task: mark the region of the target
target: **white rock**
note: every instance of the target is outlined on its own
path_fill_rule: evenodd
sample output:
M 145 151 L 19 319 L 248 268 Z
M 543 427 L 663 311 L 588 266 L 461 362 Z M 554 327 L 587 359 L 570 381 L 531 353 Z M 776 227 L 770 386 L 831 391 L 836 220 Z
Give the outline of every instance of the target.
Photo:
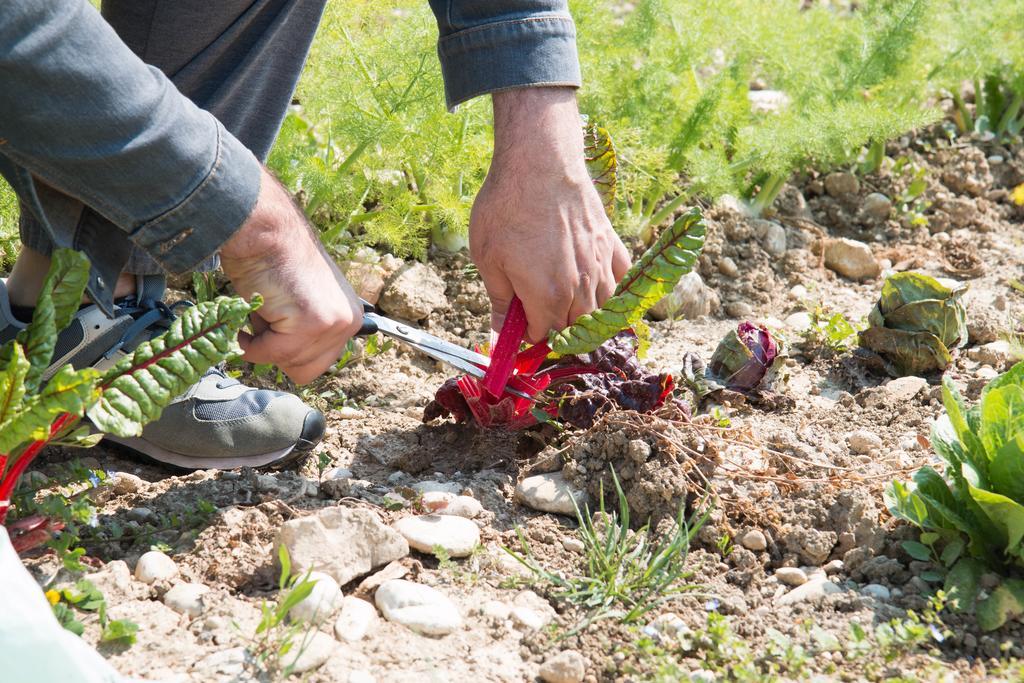
M 561 472 L 555 472 L 536 475 L 524 479 L 516 486 L 516 498 L 523 504 L 535 510 L 571 516 L 576 516 L 573 499 L 581 510 L 586 503 L 587 497 L 585 492 L 573 490 L 569 483 L 565 480 Z
M 342 467 L 332 467 L 323 472 L 322 481 L 329 481 L 349 479 L 353 478 L 353 473 L 350 469 Z
M 510 615 L 513 622 L 518 626 L 528 630 L 539 630 L 548 624 L 550 620 L 546 615 L 533 609 L 526 607 L 517 606 L 512 608 Z
M 319 571 L 309 572 L 309 580 L 315 583 L 309 595 L 293 607 L 289 612 L 289 616 L 294 620 L 312 623 L 319 623 L 324 621 L 333 614 L 342 603 L 342 593 L 339 585 L 331 575 Z
M 150 551 L 143 554 L 139 559 L 136 565 L 134 574 L 136 579 L 144 583 L 151 584 L 157 581 L 173 578 L 178 574 L 178 569 L 174 561 L 162 551 Z
M 767 547 L 767 539 L 762 531 L 754 529 L 745 533 L 740 539 L 740 543 L 743 547 L 753 551 L 764 551 Z
M 843 238 L 833 238 L 826 243 L 824 258 L 826 266 L 844 277 L 853 280 L 864 280 L 878 277 L 880 273 L 880 267 L 868 245 L 855 240 Z
M 363 412 L 356 408 L 348 406 L 343 406 L 332 413 L 338 418 L 345 420 L 359 419 L 363 416 Z
M 126 472 L 118 472 L 114 474 L 110 483 L 115 494 L 122 494 L 136 493 L 145 488 L 147 484 L 144 480 L 137 476 Z
M 566 550 L 570 552 L 582 554 L 585 549 L 585 544 L 580 539 L 569 537 L 563 537 L 561 540 L 561 544 Z
M 852 174 L 848 172 L 832 172 L 827 175 L 824 180 L 825 189 L 828 194 L 833 197 L 839 198 L 859 192 L 860 186 L 859 180 Z
M 837 559 L 829 562 L 822 567 L 823 571 L 828 575 L 832 575 L 841 572 L 844 568 L 844 563 L 841 559 Z
M 334 625 L 334 631 L 337 638 L 345 642 L 353 643 L 361 640 L 375 629 L 379 621 L 378 613 L 374 605 L 367 601 L 353 596 L 346 596 L 343 600 L 340 614 Z
M 886 195 L 879 193 L 870 193 L 864 199 L 861 206 L 861 212 L 862 216 L 879 221 L 888 219 L 892 210 L 892 203 Z
M 440 515 L 450 515 L 471 519 L 477 517 L 483 510 L 482 504 L 473 496 L 457 495 L 442 491 L 428 491 L 421 496 L 421 502 L 424 508 L 430 512 Z
M 427 317 L 435 310 L 446 307 L 448 303 L 445 291 L 445 282 L 432 266 L 413 261 L 403 266 L 389 278 L 378 302 L 380 309 L 390 315 L 407 320 L 421 320 Z
M 890 590 L 885 586 L 880 584 L 872 583 L 863 586 L 860 590 L 862 594 L 880 601 L 889 601 L 891 598 Z
M 785 92 L 776 90 L 752 90 L 747 93 L 750 106 L 752 112 L 761 113 L 776 113 L 780 111 L 788 105 L 790 101 L 789 97 Z
M 809 292 L 805 286 L 800 284 L 797 284 L 792 287 L 789 292 L 789 295 L 798 301 L 802 301 L 808 297 Z
M 791 586 L 800 586 L 808 582 L 808 576 L 804 571 L 796 567 L 780 567 L 775 572 L 776 578 L 783 584 Z
M 414 483 L 410 488 L 422 494 L 430 492 L 446 492 L 455 495 L 461 494 L 462 486 L 455 482 L 441 482 L 433 480 L 427 480 Z
M 204 609 L 203 596 L 210 591 L 209 587 L 202 584 L 192 583 L 177 583 L 163 597 L 163 602 L 172 609 L 180 613 L 195 617 L 199 616 Z
M 375 512 L 367 509 L 335 506 L 323 509 L 316 514 L 289 520 L 281 526 L 274 544 L 274 557 L 282 544 L 287 548 L 295 572 L 303 573 L 309 570 L 322 571 L 331 575 L 341 586 L 381 565 L 405 557 L 409 551 L 408 544 L 398 532 L 382 523 Z
M 987 365 L 982 365 L 974 373 L 976 378 L 984 380 L 992 380 L 1000 374 L 995 369 Z
M 857 454 L 868 454 L 872 451 L 881 448 L 883 444 L 882 439 L 876 434 L 868 430 L 858 430 L 847 435 L 847 442 L 851 451 Z
M 894 403 L 904 403 L 911 400 L 923 389 L 928 386 L 928 382 L 923 378 L 915 376 L 908 376 L 891 380 L 882 386 L 883 387 L 890 401 Z
M 530 630 L 538 630 L 543 628 L 555 618 L 556 612 L 546 600 L 530 590 L 523 590 L 518 593 L 513 600 L 512 610 L 510 615 L 513 622 L 520 627 Z
M 376 680 L 370 672 L 363 670 L 354 670 L 349 673 L 345 683 L 376 683 Z
M 725 307 L 725 311 L 728 316 L 739 319 L 745 319 L 751 317 L 753 314 L 753 308 L 748 302 L 742 301 L 734 301 L 726 304 Z
M 326 634 L 317 630 L 311 630 L 304 633 L 296 635 L 293 641 L 293 648 L 286 656 L 285 660 L 291 667 L 293 673 L 300 674 L 315 670 L 325 663 L 339 646 L 338 642 Z
M 695 319 L 713 312 L 716 299 L 713 292 L 705 284 L 697 271 L 691 271 L 680 279 L 671 292 L 652 307 L 649 312 L 650 317 L 656 320 L 664 320 L 670 318 Z
M 774 257 L 779 257 L 785 254 L 787 246 L 787 237 L 785 229 L 776 222 L 762 219 L 755 219 L 751 222 L 756 235 L 765 252 Z
M 541 667 L 539 671 L 540 678 L 546 683 L 580 683 L 584 678 L 586 671 L 586 661 L 580 653 L 574 650 L 565 650 L 548 658 Z
M 451 600 L 434 588 L 402 579 L 395 579 L 383 583 L 375 593 L 375 603 L 385 617 L 390 621 L 401 624 L 420 634 L 435 636 L 444 636 L 462 627 L 462 618 L 458 610 Z
M 800 311 L 787 316 L 784 321 L 784 324 L 791 329 L 797 332 L 802 332 L 811 328 L 812 324 L 812 315 L 806 311 Z
M 802 602 L 809 602 L 817 604 L 827 595 L 841 592 L 842 588 L 828 580 L 819 578 L 808 582 L 789 591 L 775 599 L 775 605 L 782 606 L 790 605 Z
M 506 603 L 495 600 L 488 600 L 481 605 L 480 610 L 480 615 L 499 621 L 504 621 L 510 617 L 512 608 Z
M 997 370 L 1001 370 L 1011 361 L 1012 357 L 1009 341 L 1004 340 L 998 340 L 967 350 L 966 354 L 968 358 L 979 363 L 990 365 Z
M 468 519 L 456 516 L 437 514 L 405 517 L 396 521 L 393 526 L 407 541 L 411 547 L 424 553 L 433 554 L 435 547 L 439 546 L 452 557 L 467 557 L 479 543 L 480 537 L 479 527 Z
M 718 260 L 717 266 L 720 273 L 725 276 L 731 278 L 736 278 L 739 274 L 739 270 L 734 260 L 730 257 L 725 256 Z

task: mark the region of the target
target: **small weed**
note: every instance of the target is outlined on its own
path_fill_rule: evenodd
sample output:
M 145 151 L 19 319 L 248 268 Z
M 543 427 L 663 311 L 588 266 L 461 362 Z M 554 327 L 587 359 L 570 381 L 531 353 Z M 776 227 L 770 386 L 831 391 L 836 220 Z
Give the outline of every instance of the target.
M 292 575 L 290 558 L 283 544 L 278 553 L 281 569 L 278 587 L 281 594 L 280 600 L 276 602 L 261 601 L 261 618 L 253 635 L 247 639 L 249 651 L 257 668 L 277 680 L 283 680 L 291 675 L 296 660 L 308 643 L 316 629 L 315 625 L 302 623 L 289 623 L 287 617 L 290 610 L 297 604 L 310 595 L 316 582 L 307 575 L 300 577 Z M 236 622 L 235 628 L 240 630 Z
M 801 333 L 805 346 L 811 349 L 823 348 L 833 353 L 841 353 L 847 351 L 856 343 L 856 339 L 859 329 L 840 312 L 833 311 L 818 302 L 809 302 L 804 305 L 811 317 L 811 325 Z
M 728 557 L 734 548 L 731 536 L 726 533 L 720 537 L 716 543 L 716 545 L 723 558 Z
M 519 531 L 522 554 L 504 549 L 533 572 L 537 579 L 554 587 L 554 595 L 585 610 L 588 615 L 573 633 L 600 619 L 614 618 L 623 623 L 635 622 L 652 609 L 683 594 L 699 590 L 699 586 L 685 582 L 693 575 L 684 568 L 691 540 L 708 517 L 710 506 L 686 520 L 683 508 L 679 510 L 674 535 L 663 541 L 653 541 L 647 524 L 635 532 L 630 529 L 629 507 L 618 479 L 613 470 L 612 475 L 618 502 L 618 514 L 606 512 L 602 494 L 598 512 L 592 516 L 588 508 L 576 509 L 579 526 L 578 533 L 584 544 L 585 570 L 582 574 L 567 576 L 544 569 L 533 555 L 523 533 Z
M 133 622 L 123 619 L 111 620 L 106 615 L 106 601 L 101 591 L 88 580 L 81 579 L 74 586 L 60 590 L 48 590 L 46 595 L 60 624 L 67 630 L 80 636 L 84 631 L 84 623 L 78 619 L 77 614 L 82 613 L 96 614 L 101 631 L 100 642 L 107 643 L 116 643 L 130 646 L 135 643 L 139 626 Z

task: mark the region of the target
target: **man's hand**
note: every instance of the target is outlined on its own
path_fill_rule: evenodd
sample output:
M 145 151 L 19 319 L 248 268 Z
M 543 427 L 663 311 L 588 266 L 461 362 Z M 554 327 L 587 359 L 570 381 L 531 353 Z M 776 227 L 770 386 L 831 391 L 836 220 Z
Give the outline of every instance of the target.
M 359 330 L 362 319 L 362 308 L 357 296 L 322 246 L 303 215 L 284 188 L 264 169 L 259 197 L 251 215 L 234 236 L 223 245 L 220 253 L 223 270 L 239 294 L 248 299 L 256 291 L 264 297 L 264 304 L 253 316 L 253 335 L 241 334 L 239 340 L 245 352 L 244 359 L 256 363 L 275 363 L 296 383 L 302 384 L 313 380 L 332 365 L 341 355 L 347 341 Z
M 583 133 L 573 88 L 542 87 L 510 90 L 493 94 L 495 150 L 489 173 L 474 203 L 470 224 L 470 251 L 491 299 L 493 328 L 499 330 L 514 294 L 522 300 L 529 324 L 527 336 L 533 342 L 543 341 L 551 329 L 562 329 L 583 314 L 593 311 L 612 294 L 617 282 L 630 267 L 629 254 L 613 230 L 586 169 L 583 148 Z

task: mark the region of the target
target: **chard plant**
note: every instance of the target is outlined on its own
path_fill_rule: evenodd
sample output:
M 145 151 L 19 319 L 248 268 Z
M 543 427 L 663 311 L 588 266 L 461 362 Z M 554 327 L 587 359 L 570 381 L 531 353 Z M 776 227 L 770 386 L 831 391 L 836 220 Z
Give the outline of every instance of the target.
M 56 250 L 31 323 L 15 339 L 0 347 L 0 524 L 4 523 L 11 508 L 11 497 L 22 474 L 48 443 L 87 446 L 97 443 L 96 431 L 127 437 L 140 435 L 144 425 L 160 416 L 162 409 L 214 364 L 240 353 L 235 336 L 261 302 L 257 294 L 249 304 L 238 298 L 221 297 L 183 310 L 165 333 L 141 345 L 104 374 L 92 368 L 75 369 L 65 364 L 46 380 L 58 333 L 70 323 L 80 304 L 90 271 L 86 257 L 72 250 Z M 21 552 L 44 542 L 63 525 L 37 514 L 8 524 L 14 547 Z
M 945 370 L 952 361 L 951 350 L 966 345 L 968 338 L 965 307 L 961 299 L 967 288 L 962 285 L 948 286 L 931 277 L 919 273 L 905 272 L 889 276 L 883 285 L 880 298 L 868 317 L 868 328 L 859 333 L 860 345 L 877 355 L 888 372 L 895 376 L 918 375 Z
M 922 529 L 921 542 L 905 544 L 906 551 L 919 560 L 937 560 L 945 575 L 945 590 L 961 609 L 974 608 L 978 624 L 985 630 L 992 630 L 1024 614 L 1024 363 L 995 378 L 983 389 L 980 402 L 969 409 L 950 378 L 943 380 L 943 401 L 946 412 L 932 427 L 931 445 L 946 467 L 941 474 L 927 465 L 916 473 L 910 483 L 894 481 L 885 493 L 890 512 Z M 988 569 L 1004 577 L 996 589 L 983 594 L 979 578 Z
M 459 422 L 473 420 L 485 427 L 523 428 L 555 417 L 584 428 L 591 425 L 598 415 L 614 407 L 651 412 L 665 403 L 675 386 L 670 374 L 653 374 L 644 370 L 636 359 L 642 342 L 634 329 L 644 332 L 642 317 L 646 311 L 672 290 L 680 278 L 692 269 L 703 245 L 706 228 L 700 209 L 693 208 L 682 216 L 649 248 L 620 281 L 614 293 L 600 309 L 579 317 L 572 326 L 551 335 L 547 342 L 522 349 L 527 327 L 525 312 L 518 298 L 513 299 L 483 379 L 468 376 L 447 380 L 424 411 L 424 421 L 451 415 Z M 532 400 L 506 393 L 506 386 L 532 396 Z

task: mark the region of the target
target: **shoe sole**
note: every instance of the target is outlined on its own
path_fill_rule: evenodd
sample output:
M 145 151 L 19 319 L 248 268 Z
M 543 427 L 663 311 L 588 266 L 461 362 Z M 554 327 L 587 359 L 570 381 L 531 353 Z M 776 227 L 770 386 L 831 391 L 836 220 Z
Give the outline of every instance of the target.
M 242 467 L 261 468 L 267 467 L 275 469 L 285 467 L 304 457 L 322 440 L 326 427 L 325 417 L 319 411 L 313 410 L 305 418 L 302 431 L 296 444 L 282 449 L 262 454 L 245 456 L 205 457 L 187 455 L 168 450 L 144 439 L 136 437 L 123 438 L 108 434 L 104 435 L 104 440 L 122 446 L 155 462 L 187 470 L 214 469 L 228 470 Z

